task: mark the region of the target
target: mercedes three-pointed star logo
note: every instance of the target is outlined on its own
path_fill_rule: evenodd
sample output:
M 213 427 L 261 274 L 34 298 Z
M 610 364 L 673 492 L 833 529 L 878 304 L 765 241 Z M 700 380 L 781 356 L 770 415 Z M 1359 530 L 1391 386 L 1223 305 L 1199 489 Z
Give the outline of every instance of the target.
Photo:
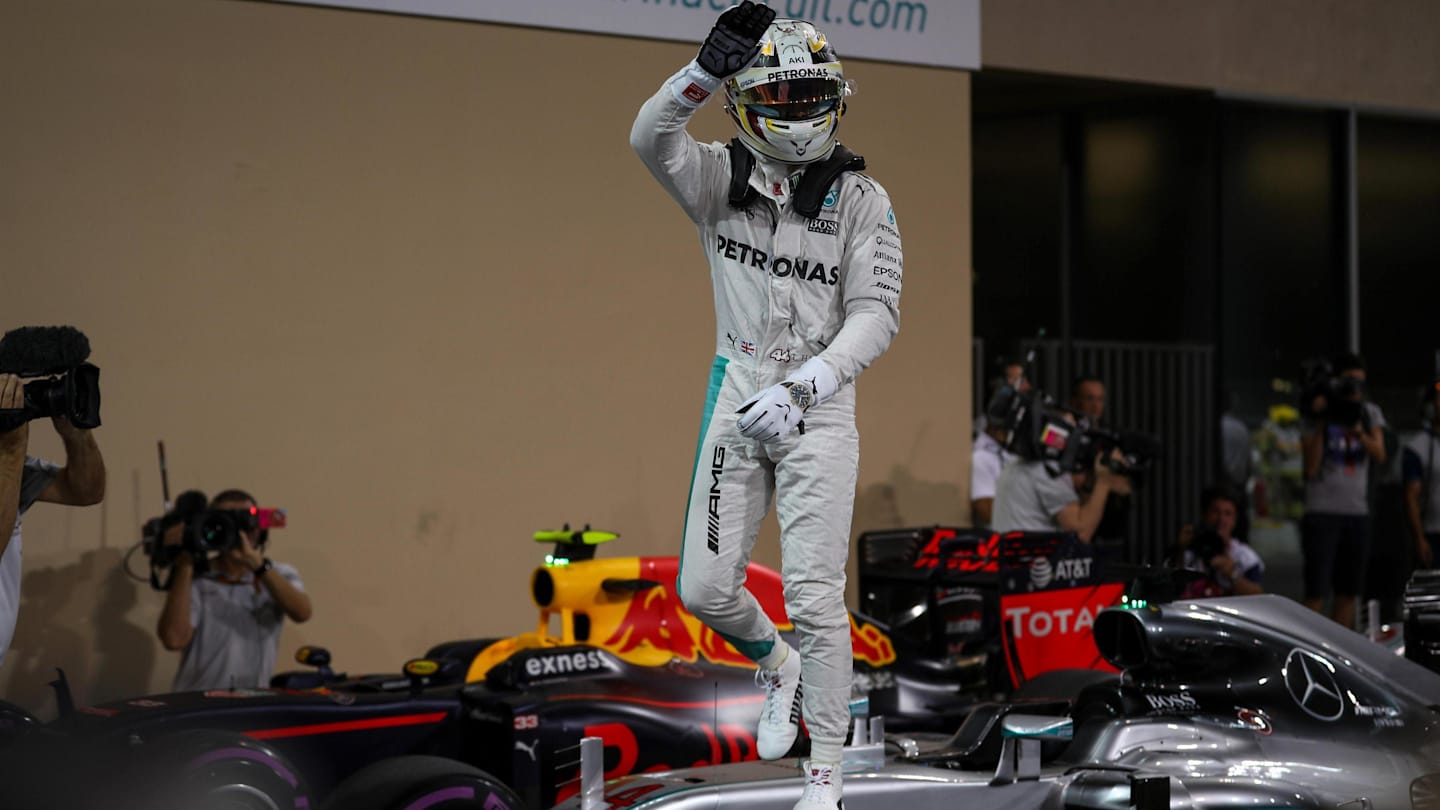
M 1308 714 L 1320 720 L 1329 722 L 1337 720 L 1343 715 L 1344 703 L 1341 690 L 1335 678 L 1332 665 L 1323 658 L 1315 654 L 1296 648 L 1288 654 L 1283 672 L 1286 687 L 1298 706 Z

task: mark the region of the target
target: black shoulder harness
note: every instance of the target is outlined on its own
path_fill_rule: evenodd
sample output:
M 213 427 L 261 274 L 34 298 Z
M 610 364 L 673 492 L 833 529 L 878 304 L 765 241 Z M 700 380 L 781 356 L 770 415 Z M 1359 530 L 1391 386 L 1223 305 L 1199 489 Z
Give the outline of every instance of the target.
M 798 212 L 808 218 L 815 218 L 819 212 L 825 196 L 836 179 L 846 171 L 860 171 L 866 168 L 865 159 L 837 142 L 829 158 L 808 168 L 804 171 L 795 193 L 793 204 Z M 727 145 L 732 167 L 728 199 L 730 206 L 743 210 L 750 205 L 758 194 L 749 184 L 749 179 L 754 167 L 755 157 L 737 138 L 733 138 Z

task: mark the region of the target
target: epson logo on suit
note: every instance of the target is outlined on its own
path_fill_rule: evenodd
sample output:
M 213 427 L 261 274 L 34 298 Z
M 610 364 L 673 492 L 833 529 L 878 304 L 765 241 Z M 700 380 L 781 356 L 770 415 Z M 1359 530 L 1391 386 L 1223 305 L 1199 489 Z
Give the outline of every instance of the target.
M 597 650 L 560 653 L 530 657 L 525 663 L 525 671 L 528 676 L 535 678 L 582 673 L 591 673 L 612 670 L 611 662 Z

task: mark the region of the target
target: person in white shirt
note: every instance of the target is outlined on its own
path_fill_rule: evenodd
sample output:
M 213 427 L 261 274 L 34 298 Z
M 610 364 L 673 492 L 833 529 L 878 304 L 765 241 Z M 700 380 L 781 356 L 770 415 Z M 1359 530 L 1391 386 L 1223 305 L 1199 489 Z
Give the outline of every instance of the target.
M 0 432 L 0 527 L 9 527 L 9 532 L 0 531 L 0 662 L 2 666 L 13 637 L 19 611 L 23 552 L 21 527 L 23 515 L 34 502 L 79 506 L 97 504 L 104 498 L 106 477 L 104 462 L 92 431 L 74 427 L 64 416 L 55 416 L 51 420 L 65 447 L 66 463 L 63 467 L 27 455 L 29 423 L 23 422 Z M 17 375 L 0 374 L 0 411 L 24 408 L 24 381 Z
M 970 485 L 971 521 L 974 526 L 987 529 L 991 523 L 997 482 L 1005 465 L 1016 457 L 1002 446 L 1006 438 L 1006 431 L 1002 428 L 992 426 L 977 436 L 972 452 Z
M 1239 500 L 1227 487 L 1206 488 L 1201 500 L 1202 514 L 1200 524 L 1187 526 L 1182 530 L 1173 561 L 1178 567 L 1207 575 L 1186 588 L 1183 596 L 1189 597 L 1263 594 L 1264 561 L 1253 548 L 1234 536 L 1238 513 Z

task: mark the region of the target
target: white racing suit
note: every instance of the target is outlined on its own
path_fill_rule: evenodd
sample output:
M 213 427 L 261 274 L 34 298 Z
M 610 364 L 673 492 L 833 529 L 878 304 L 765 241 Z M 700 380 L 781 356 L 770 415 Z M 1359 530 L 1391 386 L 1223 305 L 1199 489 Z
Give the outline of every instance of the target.
M 853 656 L 844 594 L 858 456 L 854 378 L 886 350 L 897 330 L 902 267 L 900 239 L 887 192 L 869 177 L 848 170 L 832 183 L 816 219 L 805 218 L 791 206 L 777 204 L 758 163 L 749 178 L 759 195 L 743 210 L 729 205 L 731 156 L 722 143 L 699 144 L 685 131 L 696 105 L 682 102 L 675 91 L 683 73 L 675 76 L 641 107 L 630 138 L 640 158 L 695 224 L 711 271 L 717 320 L 716 355 L 711 371 L 686 516 L 678 588 L 687 608 L 752 660 L 762 661 L 780 640 L 777 631 L 743 583 L 760 522 L 776 492 L 786 608 L 800 635 L 804 716 L 812 741 L 841 745 L 847 731 Z M 816 355 L 836 374 L 838 393 L 805 412 L 803 428 L 771 443 L 741 437 L 735 411 L 752 395 L 783 380 Z

